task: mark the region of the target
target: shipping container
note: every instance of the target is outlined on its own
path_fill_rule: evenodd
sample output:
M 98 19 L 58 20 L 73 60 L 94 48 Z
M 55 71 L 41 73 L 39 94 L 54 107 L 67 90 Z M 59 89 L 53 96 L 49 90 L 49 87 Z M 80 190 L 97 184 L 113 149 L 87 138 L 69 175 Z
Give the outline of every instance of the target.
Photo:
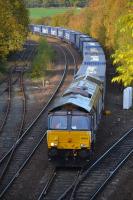
M 85 49 L 83 50 L 83 54 L 84 56 L 89 55 L 97 55 L 104 54 L 103 49 L 100 47 L 90 47 L 89 49 Z
M 46 34 L 50 35 L 51 33 L 51 27 L 49 26 L 43 26 L 42 24 L 42 34 Z
M 93 41 L 94 42 L 84 42 L 83 45 L 83 50 L 87 49 L 87 50 L 93 47 L 96 47 L 97 48 L 102 46 L 97 42 Z
M 84 34 L 77 34 L 76 37 L 76 46 L 80 51 L 80 38 L 88 38 L 88 36 Z
M 102 63 L 91 65 L 93 64 L 89 63 L 87 64 L 82 64 L 76 75 L 76 77 L 87 76 L 91 76 L 99 78 L 101 81 L 104 81 L 106 76 L 105 77 L 106 69 L 106 63 L 102 64 Z
M 92 38 L 88 36 L 89 37 L 82 37 L 81 36 L 79 45 L 80 51 L 81 52 L 83 52 L 83 43 L 86 42 L 94 42 L 96 40 Z
M 43 26 L 39 25 L 34 25 L 33 27 L 33 31 L 36 33 L 41 33 L 41 27 Z
M 54 36 L 58 36 L 58 28 L 56 27 L 51 27 L 51 35 Z
M 67 30 L 59 27 L 58 30 L 58 37 L 62 39 L 64 38 L 65 30 Z
M 64 39 L 68 41 L 70 43 L 75 45 L 76 41 L 76 35 L 80 33 L 78 32 L 77 32 L 70 30 L 66 30 L 65 32 Z

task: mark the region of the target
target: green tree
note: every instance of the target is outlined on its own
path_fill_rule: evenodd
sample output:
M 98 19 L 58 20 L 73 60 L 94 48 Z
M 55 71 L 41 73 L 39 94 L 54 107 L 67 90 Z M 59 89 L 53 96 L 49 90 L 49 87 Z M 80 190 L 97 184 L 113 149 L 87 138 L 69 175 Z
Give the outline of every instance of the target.
M 50 69 L 50 68 L 55 57 L 55 53 L 51 46 L 50 45 L 49 46 L 47 42 L 44 38 L 40 38 L 38 49 L 37 48 L 37 53 L 33 61 L 32 66 L 33 67 L 31 73 L 31 77 L 34 79 L 42 79 L 43 82 L 44 80 L 44 78 L 47 70 Z

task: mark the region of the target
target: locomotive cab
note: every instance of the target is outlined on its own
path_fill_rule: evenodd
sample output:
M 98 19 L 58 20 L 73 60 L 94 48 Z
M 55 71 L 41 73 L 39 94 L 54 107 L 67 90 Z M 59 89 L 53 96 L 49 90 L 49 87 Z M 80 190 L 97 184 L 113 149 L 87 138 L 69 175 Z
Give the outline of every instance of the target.
M 49 112 L 48 121 L 47 142 L 48 146 L 49 157 L 52 158 L 62 157 L 63 158 L 70 158 L 68 157 L 75 158 L 80 158 L 84 159 L 89 157 L 93 138 L 92 135 L 92 118 L 90 114 L 89 116 L 89 113 L 77 110 L 66 111 L 62 110 L 58 110 L 56 111 L 52 111 L 50 114 Z
M 93 77 L 82 77 L 73 81 L 67 90 L 63 94 L 59 99 L 55 100 L 53 107 L 50 111 L 48 117 L 48 125 L 47 138 L 48 150 L 49 158 L 56 158 L 60 157 L 65 158 L 80 158 L 87 161 L 90 157 L 92 151 L 93 152 L 95 137 L 95 132 L 98 126 L 100 120 L 102 108 L 102 83 L 98 80 L 92 83 Z M 98 81 L 99 85 L 95 82 Z

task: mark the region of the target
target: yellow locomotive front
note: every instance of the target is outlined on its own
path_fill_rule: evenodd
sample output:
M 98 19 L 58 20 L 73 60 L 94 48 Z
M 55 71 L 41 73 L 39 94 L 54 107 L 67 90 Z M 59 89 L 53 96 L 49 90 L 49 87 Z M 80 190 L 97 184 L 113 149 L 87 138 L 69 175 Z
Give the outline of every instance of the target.
M 92 143 L 91 122 L 91 116 L 86 112 L 78 111 L 74 110 L 70 111 L 63 111 L 59 110 L 61 111 L 55 111 L 49 114 L 48 119 L 48 125 L 47 138 L 48 150 L 49 158 L 54 159 L 61 157 L 59 158 L 80 158 L 85 159 L 89 157 Z
M 103 99 L 102 86 L 99 80 L 94 81 L 93 77 L 82 77 L 73 81 L 69 87 L 60 98 L 59 98 L 54 102 L 53 106 L 49 112 L 48 119 L 48 128 L 47 135 L 48 153 L 50 159 L 63 158 L 81 158 L 84 160 L 88 160 L 90 157 L 90 153 L 93 151 L 95 139 L 95 134 L 101 117 L 103 106 Z

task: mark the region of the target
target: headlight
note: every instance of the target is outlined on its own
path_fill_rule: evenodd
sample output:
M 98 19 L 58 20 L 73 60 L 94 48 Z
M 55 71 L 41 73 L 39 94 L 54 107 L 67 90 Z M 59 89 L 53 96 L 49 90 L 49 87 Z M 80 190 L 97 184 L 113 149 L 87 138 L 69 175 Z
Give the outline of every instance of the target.
M 86 147 L 86 144 L 81 144 L 81 147 Z
M 57 146 L 57 144 L 53 142 L 51 144 L 52 147 Z

